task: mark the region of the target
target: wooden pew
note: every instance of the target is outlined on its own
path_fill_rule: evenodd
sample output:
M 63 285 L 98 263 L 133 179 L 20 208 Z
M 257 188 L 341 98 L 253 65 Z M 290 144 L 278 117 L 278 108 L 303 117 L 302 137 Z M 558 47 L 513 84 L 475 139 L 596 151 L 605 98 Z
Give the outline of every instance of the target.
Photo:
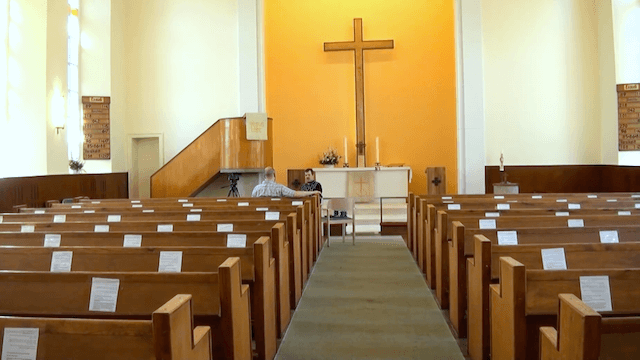
M 177 294 L 190 293 L 193 299 L 193 312 L 196 324 L 200 323 L 211 327 L 213 353 L 226 359 L 251 359 L 251 349 L 249 321 L 249 286 L 241 284 L 239 258 L 230 258 L 220 266 L 218 273 L 143 273 L 97 272 L 58 273 L 42 272 L 0 272 L 0 279 L 3 289 L 3 295 L 0 299 L 0 314 L 10 316 L 56 317 L 66 318 L 71 317 L 86 318 L 148 320 L 153 312 Z M 119 279 L 119 285 L 117 303 L 115 312 L 101 312 L 89 311 L 89 302 L 93 278 Z
M 559 294 L 558 330 L 552 327 L 540 327 L 540 336 L 541 360 L 586 360 L 609 359 L 635 359 L 640 358 L 640 317 L 623 314 L 614 316 L 610 314 L 604 317 L 583 302 L 573 294 Z M 634 314 L 639 314 L 640 310 L 637 305 L 637 299 L 629 299 L 635 302 Z
M 539 359 L 539 326 L 554 326 L 557 322 L 558 294 L 569 293 L 580 296 L 580 276 L 608 276 L 613 307 L 615 313 L 628 314 L 637 313 L 637 300 L 640 296 L 640 269 L 611 269 L 565 270 L 546 271 L 542 270 L 526 270 L 524 265 L 509 257 L 501 257 L 500 262 L 500 284 L 490 285 L 491 307 L 491 358 L 495 360 L 512 359 Z M 605 256 L 607 252 L 602 252 L 600 256 Z
M 58 318 L 0 317 L 0 328 L 4 334 L 6 328 L 23 328 L 38 329 L 37 360 L 96 359 L 149 360 L 156 359 L 179 360 L 212 360 L 211 339 L 211 329 L 207 326 L 193 327 L 191 295 L 177 295 L 153 312 L 150 320 L 109 320 Z

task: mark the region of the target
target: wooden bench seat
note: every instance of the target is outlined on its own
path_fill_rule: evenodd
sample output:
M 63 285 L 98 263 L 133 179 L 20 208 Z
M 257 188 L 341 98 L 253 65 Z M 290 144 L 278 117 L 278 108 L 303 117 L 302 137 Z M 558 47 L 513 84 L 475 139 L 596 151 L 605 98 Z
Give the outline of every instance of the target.
M 112 320 L 57 318 L 41 318 L 6 316 L 0 317 L 0 328 L 3 334 L 6 328 L 25 328 L 38 330 L 37 353 L 36 359 L 41 360 L 91 359 L 102 360 L 112 359 L 131 360 L 154 360 L 158 359 L 177 360 L 212 360 L 211 329 L 207 326 L 193 327 L 191 295 L 177 295 L 152 313 L 151 320 Z

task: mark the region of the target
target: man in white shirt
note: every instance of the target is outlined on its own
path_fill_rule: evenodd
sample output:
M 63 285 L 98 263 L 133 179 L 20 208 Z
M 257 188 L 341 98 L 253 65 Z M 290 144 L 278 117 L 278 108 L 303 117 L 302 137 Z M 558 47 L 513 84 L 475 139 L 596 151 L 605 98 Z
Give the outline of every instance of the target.
M 310 196 L 316 194 L 320 195 L 320 191 L 296 191 L 275 182 L 275 170 L 271 167 L 265 167 L 265 180 L 254 188 L 252 192 L 252 197 L 301 197 Z

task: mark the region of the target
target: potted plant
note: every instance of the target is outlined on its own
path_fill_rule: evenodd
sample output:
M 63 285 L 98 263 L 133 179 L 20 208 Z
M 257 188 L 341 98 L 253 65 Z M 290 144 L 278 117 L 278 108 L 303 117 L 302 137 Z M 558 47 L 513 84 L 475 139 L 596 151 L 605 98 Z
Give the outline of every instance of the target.
M 334 148 L 329 148 L 328 151 L 323 153 L 318 162 L 326 167 L 334 167 L 339 161 L 341 157 Z
M 83 168 L 85 163 L 83 161 L 71 159 L 69 162 L 69 166 L 72 171 L 77 174 L 83 172 Z

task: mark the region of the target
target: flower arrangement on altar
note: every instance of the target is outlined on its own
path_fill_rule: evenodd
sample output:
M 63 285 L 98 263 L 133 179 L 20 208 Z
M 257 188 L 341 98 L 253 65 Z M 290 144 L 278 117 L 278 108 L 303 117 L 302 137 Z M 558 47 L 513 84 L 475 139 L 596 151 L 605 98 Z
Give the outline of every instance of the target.
M 82 170 L 85 164 L 83 161 L 71 159 L 69 162 L 69 166 L 71 170 L 72 170 L 76 173 L 78 173 L 82 172 Z
M 338 163 L 341 157 L 342 156 L 338 155 L 337 150 L 333 148 L 329 148 L 328 151 L 324 152 L 322 156 L 320 157 L 319 162 L 320 164 L 327 165 L 334 165 Z

